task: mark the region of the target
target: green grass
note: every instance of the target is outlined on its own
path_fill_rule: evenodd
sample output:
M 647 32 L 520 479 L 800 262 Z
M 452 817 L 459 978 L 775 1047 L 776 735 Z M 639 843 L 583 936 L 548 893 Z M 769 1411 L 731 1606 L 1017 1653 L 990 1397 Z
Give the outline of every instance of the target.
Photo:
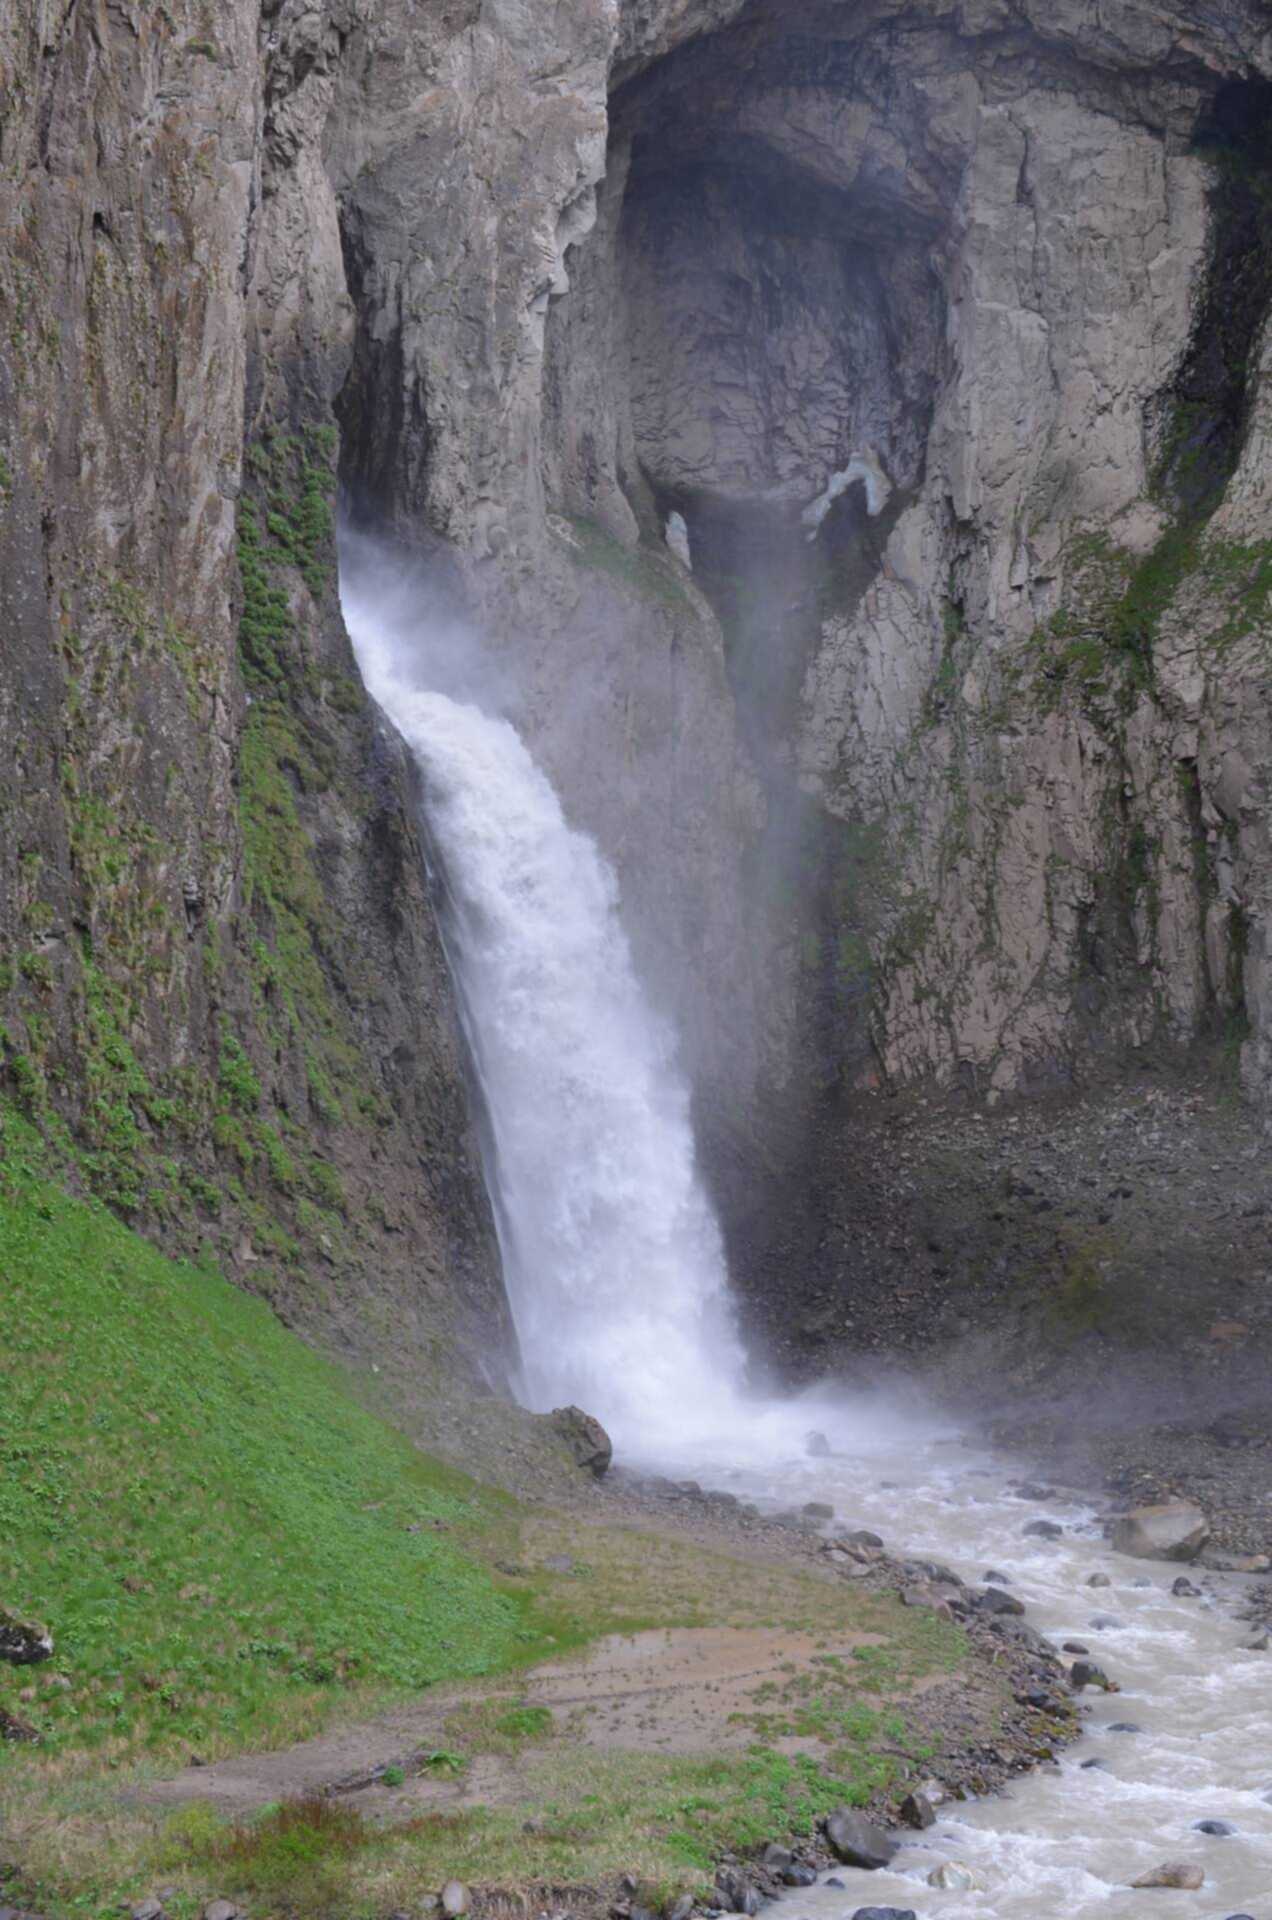
M 47 1619 L 57 1642 L 52 1665 L 3 1683 L 8 1705 L 22 1680 L 38 1690 L 19 1710 L 41 1730 L 43 1753 L 105 1749 L 113 1757 L 207 1755 L 298 1736 L 318 1726 L 351 1690 L 400 1690 L 505 1668 L 547 1642 L 527 1618 L 534 1601 L 510 1595 L 463 1544 L 464 1533 L 498 1525 L 504 1503 L 428 1459 L 357 1405 L 339 1373 L 214 1270 L 170 1261 L 94 1202 L 79 1202 L 38 1178 L 34 1132 L 8 1117 L 0 1187 L 0 1282 L 6 1322 L 0 1376 L 0 1591 L 17 1611 Z
M 556 1750 L 535 1771 L 535 1802 L 422 1813 L 396 1822 L 374 1823 L 328 1801 L 307 1801 L 269 1811 L 255 1821 L 226 1826 L 200 1806 L 172 1817 L 152 1856 L 152 1880 L 182 1888 L 169 1911 L 194 1914 L 207 1886 L 251 1903 L 254 1914 L 371 1915 L 419 1904 L 451 1877 L 489 1887 L 612 1885 L 621 1870 L 638 1878 L 647 1904 L 659 1904 L 683 1889 L 706 1890 L 722 1852 L 751 1853 L 776 1836 L 808 1835 L 818 1817 L 851 1797 L 843 1781 L 806 1756 L 787 1757 L 762 1748 L 715 1757 L 612 1753 L 577 1747 Z

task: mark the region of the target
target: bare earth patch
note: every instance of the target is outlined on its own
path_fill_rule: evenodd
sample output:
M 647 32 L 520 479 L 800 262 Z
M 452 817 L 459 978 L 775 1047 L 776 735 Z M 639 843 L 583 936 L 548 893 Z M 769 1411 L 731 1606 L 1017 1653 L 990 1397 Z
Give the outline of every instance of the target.
M 248 1754 L 185 1770 L 144 1790 L 146 1803 L 170 1807 L 197 1801 L 233 1816 L 300 1795 L 378 1789 L 377 1798 L 393 1810 L 407 1804 L 458 1807 L 505 1802 L 519 1796 L 526 1755 L 564 1734 L 576 1745 L 630 1752 L 684 1754 L 743 1750 L 754 1741 L 753 1719 L 767 1697 L 787 1691 L 797 1675 L 815 1675 L 817 1662 L 848 1657 L 859 1647 L 885 1644 L 878 1634 L 826 1636 L 767 1628 L 663 1628 L 607 1637 L 581 1654 L 543 1665 L 522 1676 L 517 1687 L 484 1694 L 472 1687 L 443 1689 L 414 1704 L 273 1753 Z M 494 1729 L 502 1707 L 510 1718 L 536 1707 L 548 1714 L 537 1737 L 503 1742 L 506 1751 L 477 1751 L 466 1769 L 454 1773 L 446 1764 L 455 1725 L 464 1725 L 464 1708 L 476 1704 Z M 400 1768 L 406 1777 L 397 1788 L 384 1789 L 381 1768 Z M 778 1743 L 786 1751 L 812 1750 L 816 1742 L 793 1736 Z

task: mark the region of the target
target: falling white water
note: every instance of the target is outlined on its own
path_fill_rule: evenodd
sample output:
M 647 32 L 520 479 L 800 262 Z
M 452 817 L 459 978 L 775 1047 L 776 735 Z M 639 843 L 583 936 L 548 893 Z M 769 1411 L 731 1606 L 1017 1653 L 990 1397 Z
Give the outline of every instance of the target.
M 656 1451 L 722 1425 L 743 1373 L 719 1228 L 696 1168 L 687 1086 L 676 1060 L 674 1036 L 645 999 L 622 925 L 616 879 L 591 838 L 568 825 L 553 789 L 509 721 L 428 687 L 431 641 L 426 621 L 347 550 L 342 593 L 348 625 L 368 689 L 403 734 L 423 773 L 430 834 L 444 871 L 448 898 L 447 942 L 488 1116 L 488 1175 L 524 1366 L 523 1397 L 538 1409 L 574 1402 L 597 1414 L 628 1450 Z M 441 653 L 453 653 L 453 635 L 441 634 Z

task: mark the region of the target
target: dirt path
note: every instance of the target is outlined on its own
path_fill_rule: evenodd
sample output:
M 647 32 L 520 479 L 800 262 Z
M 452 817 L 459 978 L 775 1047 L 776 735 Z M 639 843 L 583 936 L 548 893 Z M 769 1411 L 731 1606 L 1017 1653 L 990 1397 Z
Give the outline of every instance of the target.
M 403 1806 L 461 1807 L 516 1798 L 526 1756 L 564 1733 L 577 1745 L 674 1755 L 742 1749 L 755 1737 L 749 1723 L 761 1700 L 785 1689 L 816 1662 L 883 1641 L 875 1634 L 815 1636 L 778 1629 L 708 1627 L 608 1636 L 580 1655 L 543 1665 L 494 1690 L 471 1685 L 432 1693 L 419 1702 L 280 1751 L 240 1756 L 193 1768 L 144 1790 L 147 1803 L 171 1806 L 198 1801 L 237 1816 L 285 1799 L 320 1792 L 376 1792 L 377 1801 L 396 1810 Z M 446 1752 L 452 1721 L 475 1709 L 498 1732 L 499 1716 L 527 1708 L 542 1710 L 532 1741 L 505 1740 L 505 1752 L 479 1752 L 459 1775 L 425 1757 Z M 387 1789 L 378 1775 L 385 1766 L 399 1766 L 407 1776 L 400 1787 Z M 793 1739 L 777 1743 L 791 1751 L 805 1744 Z

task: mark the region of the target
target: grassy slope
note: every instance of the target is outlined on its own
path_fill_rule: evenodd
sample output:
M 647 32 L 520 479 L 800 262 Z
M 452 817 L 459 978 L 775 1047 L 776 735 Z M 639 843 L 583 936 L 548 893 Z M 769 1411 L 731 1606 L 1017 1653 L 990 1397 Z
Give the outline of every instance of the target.
M 819 1811 L 885 1783 L 906 1730 L 887 1701 L 960 1658 L 961 1637 L 938 1621 L 780 1567 L 742 1565 L 693 1543 L 528 1511 L 429 1460 L 357 1404 L 344 1377 L 217 1273 L 168 1260 L 95 1203 L 72 1199 L 45 1178 L 37 1136 L 5 1114 L 0 1156 L 0 1602 L 50 1623 L 58 1650 L 48 1667 L 0 1673 L 0 1703 L 40 1729 L 41 1745 L 0 1747 L 0 1819 L 43 1912 L 116 1912 L 119 1898 L 169 1885 L 173 1920 L 195 1915 L 210 1893 L 247 1895 L 256 1915 L 384 1912 L 432 1889 L 453 1871 L 487 1882 L 595 1880 L 632 1868 L 667 1888 L 695 1883 L 719 1852 L 806 1827 Z M 848 1628 L 887 1639 L 848 1674 L 828 1671 L 821 1697 L 774 1700 L 750 1752 L 702 1759 L 597 1753 L 554 1739 L 533 1757 L 520 1803 L 394 1822 L 291 1809 L 236 1829 L 195 1808 L 167 1816 L 126 1801 L 129 1783 L 189 1758 L 282 1744 L 441 1679 L 473 1680 L 478 1704 L 452 1726 L 461 1768 L 485 1747 L 481 1680 L 611 1630 L 710 1623 L 773 1624 L 834 1637 Z M 817 1759 L 784 1757 L 765 1742 L 796 1731 L 824 1741 Z M 506 1679 L 489 1705 L 500 1727 L 517 1698 Z M 576 1557 L 568 1576 L 543 1569 L 564 1548 Z
M 0 1591 L 17 1612 L 45 1617 L 56 1635 L 56 1661 L 26 1676 L 39 1698 L 17 1709 L 39 1726 L 45 1747 L 206 1756 L 311 1731 L 350 1688 L 404 1688 L 505 1667 L 548 1644 L 521 1600 L 505 1592 L 464 1546 L 465 1534 L 497 1527 L 508 1504 L 431 1461 L 355 1404 L 340 1374 L 216 1272 L 169 1261 L 96 1203 L 75 1201 L 25 1170 L 10 1127 L 0 1208 L 3 1345 L 0 1358 Z M 73 1682 L 65 1692 L 52 1683 L 59 1671 Z

